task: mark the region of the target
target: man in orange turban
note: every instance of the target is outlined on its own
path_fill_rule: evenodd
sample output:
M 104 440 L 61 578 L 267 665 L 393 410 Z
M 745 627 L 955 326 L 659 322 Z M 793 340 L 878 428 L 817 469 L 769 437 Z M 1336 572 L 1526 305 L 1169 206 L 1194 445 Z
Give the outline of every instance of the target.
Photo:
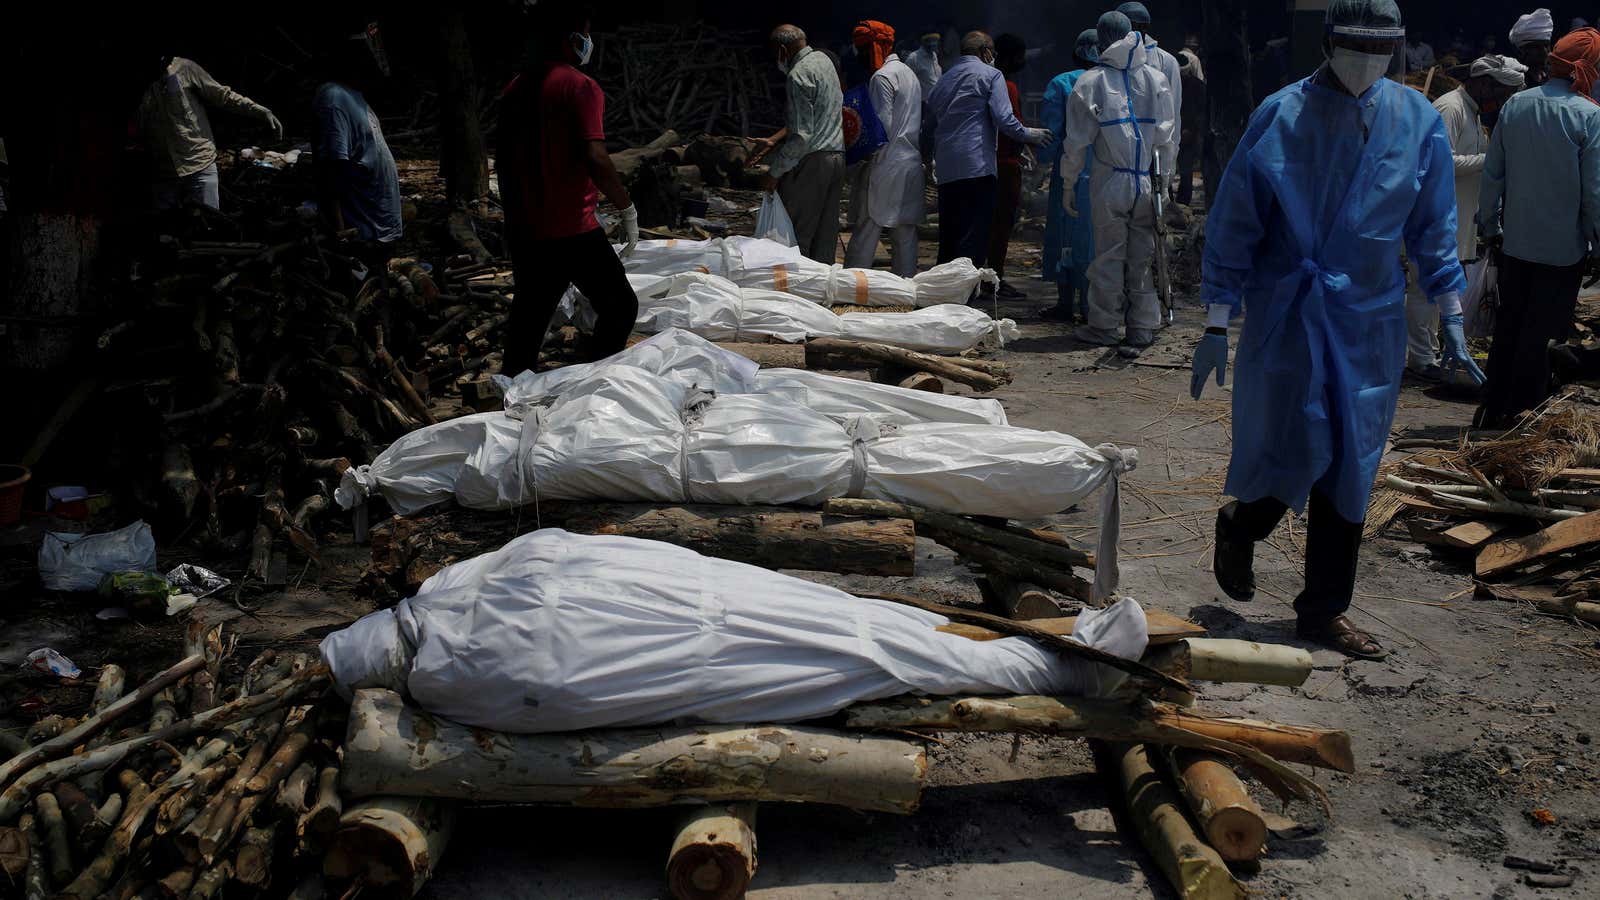
M 852 220 L 854 227 L 845 258 L 846 267 L 872 268 L 880 235 L 886 230 L 890 233 L 892 272 L 908 278 L 917 272 L 917 227 L 924 213 L 924 173 L 920 148 L 922 93 L 917 74 L 894 53 L 894 29 L 881 22 L 869 20 L 857 24 L 853 41 L 873 72 L 867 91 L 872 108 L 882 126 L 886 140 L 864 164 L 868 167 L 861 189 L 852 195 Z

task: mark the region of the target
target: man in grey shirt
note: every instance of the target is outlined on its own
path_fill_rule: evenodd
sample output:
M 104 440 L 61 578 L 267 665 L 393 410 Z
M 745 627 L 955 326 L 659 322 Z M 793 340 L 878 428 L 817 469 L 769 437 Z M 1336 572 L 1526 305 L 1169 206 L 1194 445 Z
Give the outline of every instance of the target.
M 778 66 L 786 74 L 786 128 L 767 142 L 781 141 L 773 153 L 764 189 L 777 191 L 794 226 L 799 250 L 808 258 L 831 265 L 836 260 L 840 210 L 845 174 L 843 131 L 843 95 L 837 71 L 826 55 L 808 46 L 804 32 L 794 25 L 781 25 L 771 33 L 770 41 Z
M 324 219 L 337 233 L 354 228 L 358 239 L 354 253 L 369 267 L 381 272 L 403 231 L 400 189 L 396 165 L 382 133 L 378 117 L 367 103 L 362 90 L 378 73 L 372 53 L 352 45 L 335 60 L 335 75 L 317 89 L 314 101 L 316 125 L 314 155 L 319 191 L 319 203 Z
M 208 105 L 261 120 L 279 140 L 284 135 L 281 123 L 266 107 L 220 83 L 195 62 L 179 57 L 166 57 L 160 60 L 160 75 L 146 89 L 141 98 L 137 116 L 140 135 L 151 154 L 155 178 L 153 185 L 153 205 L 159 210 L 175 208 L 189 201 L 216 209 L 219 205 L 217 150 L 207 112 Z

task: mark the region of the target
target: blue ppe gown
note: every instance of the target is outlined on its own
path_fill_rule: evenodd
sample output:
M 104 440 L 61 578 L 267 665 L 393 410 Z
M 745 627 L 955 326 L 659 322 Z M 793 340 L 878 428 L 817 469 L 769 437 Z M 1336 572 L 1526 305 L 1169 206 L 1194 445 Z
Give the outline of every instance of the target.
M 1059 137 L 1039 152 L 1052 160 L 1043 251 L 1041 279 L 1048 282 L 1067 282 L 1080 292 L 1087 289 L 1087 269 L 1094 259 L 1093 227 L 1089 191 L 1090 172 L 1094 161 L 1091 147 L 1085 166 L 1075 182 L 1076 204 L 1080 214 L 1076 219 L 1067 216 L 1063 207 L 1064 180 L 1061 171 L 1060 135 L 1064 133 L 1066 104 L 1079 78 L 1086 70 L 1079 69 L 1058 75 L 1047 86 L 1041 108 L 1041 125 Z
M 1328 496 L 1344 520 L 1361 522 L 1396 409 L 1406 350 L 1404 250 L 1418 267 L 1420 284 L 1431 299 L 1466 287 L 1457 255 L 1453 158 L 1442 119 L 1421 93 L 1384 78 L 1359 98 L 1325 86 L 1316 74 L 1274 93 L 1256 110 L 1219 186 L 1207 221 L 1201 300 L 1247 310 L 1234 366 L 1233 450 L 1225 492 L 1245 502 L 1272 497 L 1301 512 L 1314 485 Z

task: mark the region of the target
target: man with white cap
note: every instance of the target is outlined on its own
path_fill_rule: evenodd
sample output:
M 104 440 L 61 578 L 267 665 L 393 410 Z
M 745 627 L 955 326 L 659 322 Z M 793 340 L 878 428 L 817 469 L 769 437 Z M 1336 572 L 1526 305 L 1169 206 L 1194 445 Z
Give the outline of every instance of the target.
M 1509 57 L 1489 54 L 1473 62 L 1467 79 L 1456 89 L 1441 96 L 1433 104 L 1443 120 L 1454 160 L 1458 255 L 1464 267 L 1478 258 L 1475 224 L 1483 169 L 1489 144 L 1489 136 L 1503 103 L 1523 87 L 1526 67 Z M 1408 368 L 1427 379 L 1436 381 L 1440 374 L 1436 352 L 1437 310 L 1413 284 L 1407 298 L 1408 338 Z
M 1540 8 L 1534 12 L 1520 16 L 1508 35 L 1517 57 L 1527 67 L 1526 86 L 1530 88 L 1543 84 L 1546 79 L 1545 67 L 1553 38 L 1554 22 L 1550 9 Z

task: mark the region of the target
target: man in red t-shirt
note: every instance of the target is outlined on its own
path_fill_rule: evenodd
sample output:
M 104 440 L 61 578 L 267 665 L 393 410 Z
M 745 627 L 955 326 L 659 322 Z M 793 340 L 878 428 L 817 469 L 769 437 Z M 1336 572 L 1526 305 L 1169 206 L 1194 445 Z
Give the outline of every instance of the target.
M 1004 280 L 1008 250 L 1021 200 L 1022 188 L 1022 163 L 1023 145 L 1000 134 L 997 145 L 998 194 L 991 226 L 987 263 L 1001 279 L 998 292 L 1000 300 L 1017 300 L 1025 298 L 1022 292 Z M 1006 86 L 1014 115 L 1023 123 L 1019 90 L 1012 77 L 1025 65 L 1026 47 L 1024 40 L 1015 34 L 1001 34 L 995 38 L 996 57 L 994 65 L 1006 76 Z
M 638 240 L 638 214 L 606 151 L 603 126 L 604 97 L 599 85 L 576 67 L 586 64 L 593 49 L 588 12 L 562 4 L 545 8 L 535 34 L 541 60 L 512 80 L 502 95 L 497 163 L 516 287 L 501 372 L 513 376 L 525 369 L 536 369 L 547 329 L 568 287 L 575 284 L 598 316 L 589 349 L 590 359 L 601 359 L 623 349 L 636 320 L 638 304 L 622 263 L 596 219 L 596 205 L 601 192 L 620 210 L 625 234 L 624 258 L 632 252 Z

